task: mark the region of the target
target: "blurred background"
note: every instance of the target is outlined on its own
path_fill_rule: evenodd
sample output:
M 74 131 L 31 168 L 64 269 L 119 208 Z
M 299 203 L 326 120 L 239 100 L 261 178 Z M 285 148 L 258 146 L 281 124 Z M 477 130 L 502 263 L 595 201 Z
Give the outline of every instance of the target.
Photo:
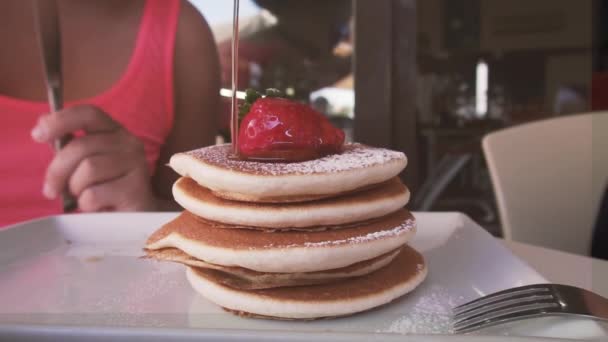
M 596 95 L 608 92 L 607 22 L 599 19 L 607 12 L 606 2 L 598 0 L 405 0 L 401 1 L 343 0 L 241 0 L 239 80 L 239 90 L 277 88 L 294 98 L 309 103 L 346 131 L 347 139 L 403 150 L 408 156 L 409 164 L 404 177 L 414 195 L 411 207 L 418 210 L 462 211 L 468 214 L 493 234 L 500 235 L 500 226 L 491 183 L 481 150 L 480 140 L 485 134 L 506 127 L 532 121 L 607 108 L 608 100 Z M 228 139 L 230 80 L 230 42 L 232 31 L 232 1 L 190 0 L 209 21 L 218 45 L 222 62 L 224 106 L 222 113 L 222 134 Z

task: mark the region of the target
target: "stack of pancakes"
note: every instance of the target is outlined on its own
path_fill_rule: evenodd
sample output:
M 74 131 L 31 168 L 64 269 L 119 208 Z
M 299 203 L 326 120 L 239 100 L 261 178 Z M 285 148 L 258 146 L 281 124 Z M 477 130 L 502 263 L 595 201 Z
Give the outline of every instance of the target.
M 370 309 L 387 303 L 414 289 L 426 277 L 426 267 L 422 256 L 406 244 L 415 232 L 415 222 L 411 213 L 404 208 L 410 197 L 409 191 L 396 176 L 406 167 L 407 160 L 403 153 L 356 144 L 346 144 L 342 153 L 314 160 L 295 163 L 264 163 L 232 159 L 230 145 L 213 146 L 174 155 L 169 165 L 182 176 L 173 186 L 174 199 L 187 210 L 162 227 L 149 238 L 145 247 L 148 257 L 182 263 L 188 266 L 187 277 L 194 289 L 207 298 L 229 311 L 246 316 L 288 319 L 308 319 L 342 316 Z

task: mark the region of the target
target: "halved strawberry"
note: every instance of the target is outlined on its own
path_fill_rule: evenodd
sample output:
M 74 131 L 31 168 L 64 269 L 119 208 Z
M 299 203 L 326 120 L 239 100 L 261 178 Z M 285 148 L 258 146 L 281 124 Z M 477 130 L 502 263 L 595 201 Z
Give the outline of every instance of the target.
M 268 97 L 257 99 L 241 122 L 238 140 L 238 148 L 240 156 L 250 159 L 285 161 L 300 161 L 318 158 L 325 155 L 339 152 L 344 142 L 344 135 L 343 131 L 333 126 L 326 117 L 316 111 L 309 106 L 301 103 L 282 98 Z

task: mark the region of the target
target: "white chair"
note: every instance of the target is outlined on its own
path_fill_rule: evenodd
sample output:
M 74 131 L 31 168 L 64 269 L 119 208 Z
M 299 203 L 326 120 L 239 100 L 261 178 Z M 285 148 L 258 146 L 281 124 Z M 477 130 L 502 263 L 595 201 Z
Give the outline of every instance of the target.
M 504 236 L 508 240 L 524 242 L 584 255 L 589 255 L 592 232 L 602 194 L 608 184 L 608 112 L 597 112 L 554 118 L 513 127 L 491 133 L 484 137 L 482 145 L 492 180 Z

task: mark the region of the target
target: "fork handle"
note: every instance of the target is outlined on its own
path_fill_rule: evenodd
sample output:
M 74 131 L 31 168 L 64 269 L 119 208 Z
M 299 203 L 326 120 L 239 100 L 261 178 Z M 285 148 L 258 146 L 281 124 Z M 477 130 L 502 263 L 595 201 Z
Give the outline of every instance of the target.
M 64 189 L 61 196 L 62 198 L 62 204 L 64 213 L 67 213 L 72 212 L 76 210 L 78 206 L 76 199 L 69 191 L 68 189 Z
M 608 299 L 598 294 L 588 291 L 584 291 L 583 296 L 587 311 L 592 315 L 596 317 L 604 320 L 608 320 Z
M 63 189 L 61 195 L 62 199 L 63 211 L 66 213 L 73 212 L 78 207 L 76 198 L 72 194 L 67 187 Z M 55 150 L 58 151 L 66 145 L 74 138 L 73 134 L 66 134 L 60 138 L 55 140 L 54 145 Z
M 54 143 L 54 147 L 55 151 L 59 151 L 60 150 L 72 140 L 73 140 L 74 136 L 73 134 L 67 134 L 55 140 Z

